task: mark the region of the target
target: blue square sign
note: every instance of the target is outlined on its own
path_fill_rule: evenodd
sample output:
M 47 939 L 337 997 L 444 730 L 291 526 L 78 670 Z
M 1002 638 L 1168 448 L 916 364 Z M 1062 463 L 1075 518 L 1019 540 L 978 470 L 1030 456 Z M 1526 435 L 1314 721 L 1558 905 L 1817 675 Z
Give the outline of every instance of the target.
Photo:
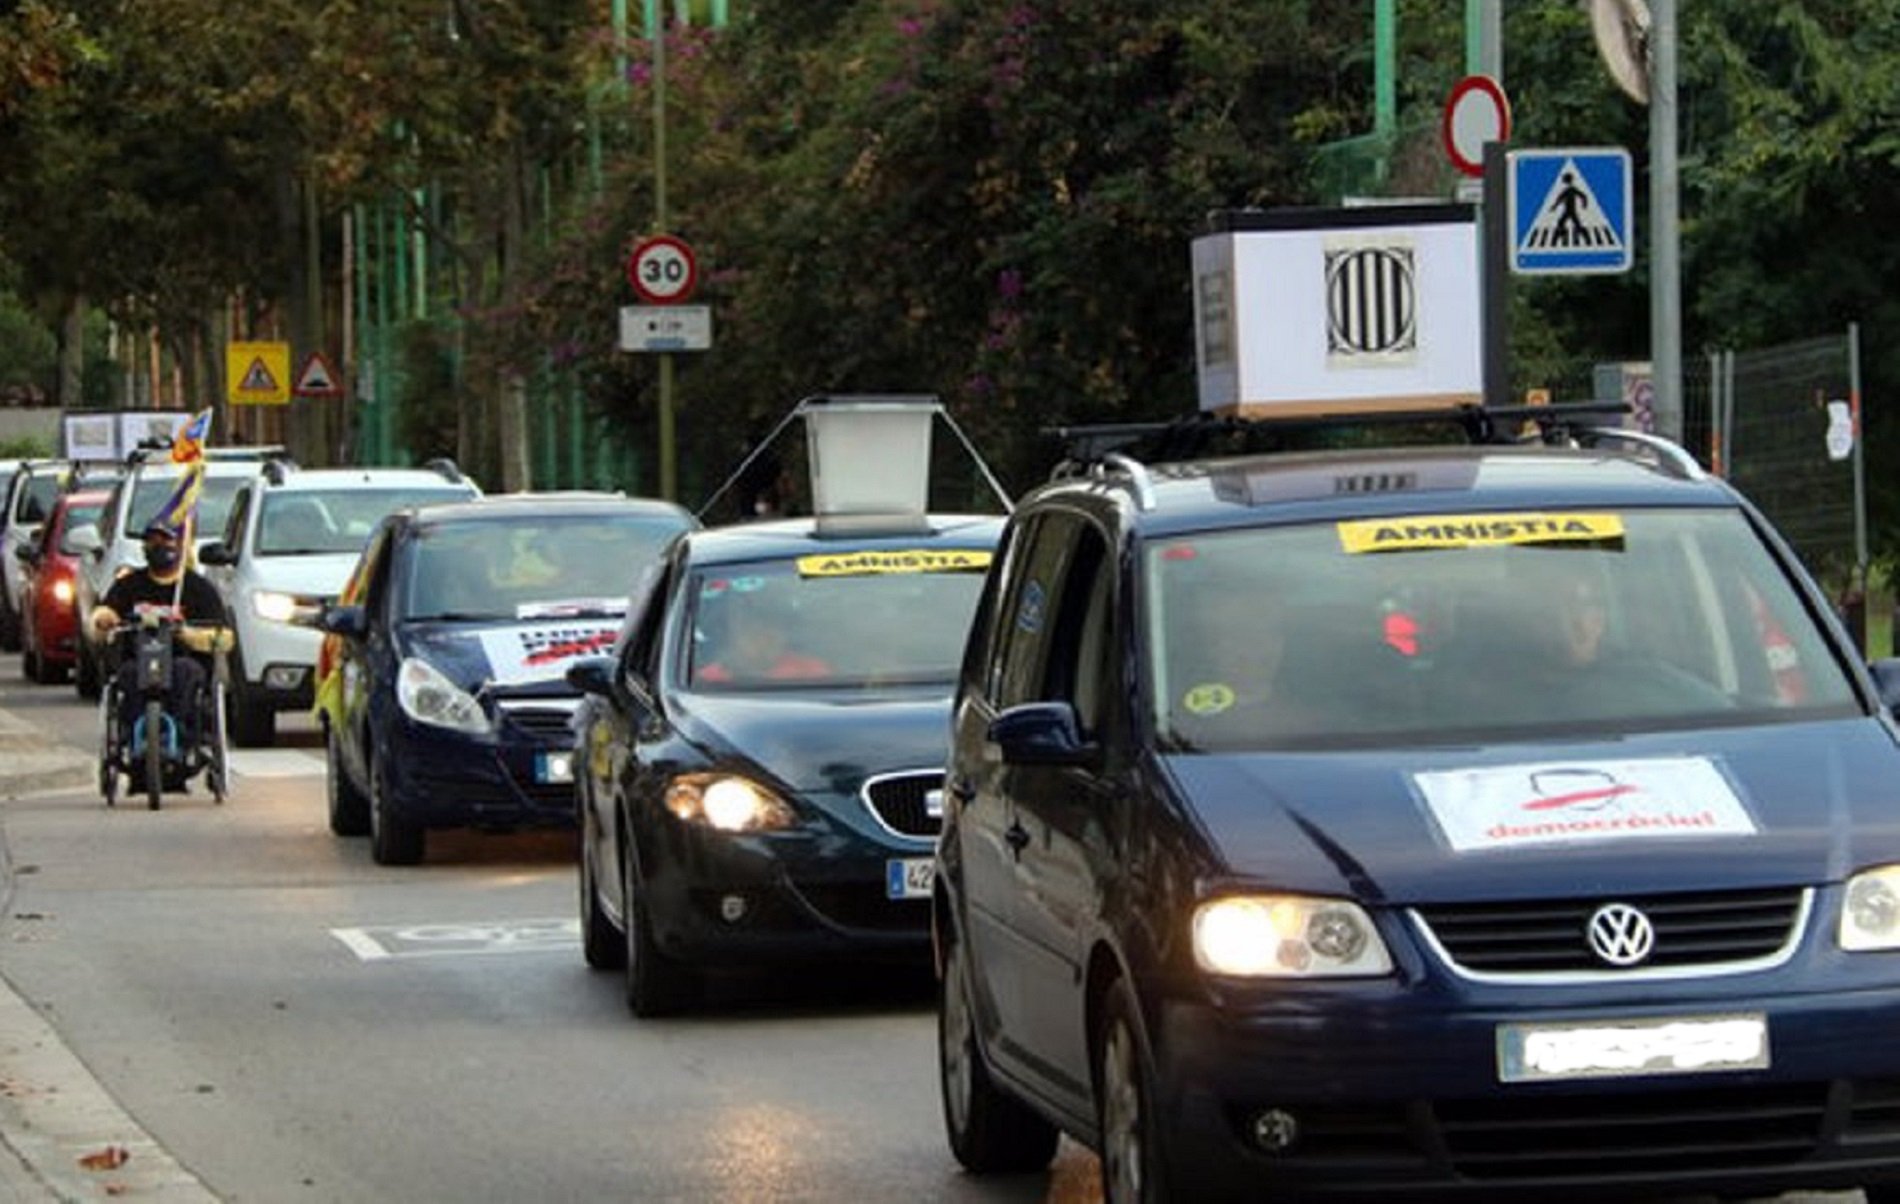
M 1513 151 L 1509 155 L 1508 190 L 1510 231 L 1512 236 L 1511 270 L 1521 274 L 1580 274 L 1625 272 L 1633 262 L 1632 160 L 1624 148 L 1573 148 Z

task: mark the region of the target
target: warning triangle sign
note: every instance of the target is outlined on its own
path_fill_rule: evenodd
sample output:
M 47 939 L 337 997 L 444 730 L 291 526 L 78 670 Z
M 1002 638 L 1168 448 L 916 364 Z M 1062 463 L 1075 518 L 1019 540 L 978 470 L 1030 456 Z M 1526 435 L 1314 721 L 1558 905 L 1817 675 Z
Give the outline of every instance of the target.
M 1519 242 L 1523 251 L 1583 250 L 1621 251 L 1622 240 L 1583 172 L 1579 170 L 1574 159 L 1566 159 L 1549 187 L 1532 223 Z
M 336 375 L 323 353 L 314 351 L 304 363 L 293 390 L 299 396 L 316 397 L 339 397 L 342 391 Z
M 262 357 L 255 357 L 245 372 L 238 387 L 240 391 L 252 392 L 277 393 L 280 388 Z

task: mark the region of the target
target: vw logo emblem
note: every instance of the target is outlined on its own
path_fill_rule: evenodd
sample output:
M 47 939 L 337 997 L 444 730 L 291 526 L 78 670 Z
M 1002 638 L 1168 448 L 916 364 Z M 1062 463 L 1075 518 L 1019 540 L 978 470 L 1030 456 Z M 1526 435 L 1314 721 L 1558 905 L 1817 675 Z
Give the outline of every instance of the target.
M 1592 950 L 1600 960 L 1612 966 L 1627 967 L 1638 965 L 1648 958 L 1654 948 L 1655 932 L 1652 922 L 1638 909 L 1625 903 L 1613 902 L 1600 907 L 1591 915 L 1587 929 L 1587 939 Z

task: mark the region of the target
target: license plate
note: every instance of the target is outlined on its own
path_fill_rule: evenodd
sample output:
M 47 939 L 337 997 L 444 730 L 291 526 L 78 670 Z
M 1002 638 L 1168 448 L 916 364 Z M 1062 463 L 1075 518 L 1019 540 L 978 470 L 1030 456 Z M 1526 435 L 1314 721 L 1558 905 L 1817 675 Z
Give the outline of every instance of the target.
M 1767 1068 L 1770 1064 L 1766 1017 L 1760 1013 L 1727 1015 L 1542 1024 L 1499 1024 L 1496 1033 L 1499 1078 L 1503 1083 L 1729 1072 Z
M 573 774 L 574 754 L 570 751 L 537 752 L 535 759 L 535 782 L 543 784 L 571 783 L 574 779 Z
M 931 894 L 935 867 L 934 858 L 914 858 L 910 859 L 892 859 L 887 861 L 887 897 L 893 899 L 929 898 Z

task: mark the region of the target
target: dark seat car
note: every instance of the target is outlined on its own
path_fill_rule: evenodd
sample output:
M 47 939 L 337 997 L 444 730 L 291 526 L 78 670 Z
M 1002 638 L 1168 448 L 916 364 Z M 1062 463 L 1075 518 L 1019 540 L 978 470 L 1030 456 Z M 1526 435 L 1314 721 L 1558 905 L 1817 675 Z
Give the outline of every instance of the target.
M 429 829 L 570 826 L 574 823 L 571 720 L 579 696 L 562 675 L 570 660 L 607 649 L 622 624 L 629 590 L 673 538 L 696 525 L 689 512 L 669 502 L 604 495 L 518 494 L 400 509 L 378 524 L 361 557 L 361 602 L 328 608 L 316 622 L 332 636 L 337 686 L 319 710 L 327 745 L 331 827 L 338 835 L 370 834 L 373 859 L 387 866 L 420 862 Z
M 581 906 L 585 956 L 595 968 L 625 968 L 628 1003 L 636 1015 L 662 1014 L 693 1001 L 705 968 L 849 958 L 927 966 L 930 890 L 951 685 L 967 625 L 1002 521 L 997 515 L 933 514 L 889 528 L 873 521 L 829 532 L 821 519 L 801 518 L 703 530 L 680 539 L 647 590 L 614 657 L 578 663 L 569 675 L 591 693 L 580 732 Z
M 1371 1198 L 1523 1199 L 1708 1194 L 1729 1197 L 1862 1184 L 1876 1202 L 1900 1196 L 1900 751 L 1900 662 L 1864 663 L 1804 568 L 1754 507 L 1672 444 L 1630 433 L 1572 430 L 1568 445 L 1402 447 L 1147 463 L 1126 453 L 1078 465 L 1020 502 L 985 587 L 957 688 L 935 904 L 944 1116 L 954 1154 L 978 1172 L 1038 1168 L 1065 1131 L 1100 1151 L 1108 1201 Z

